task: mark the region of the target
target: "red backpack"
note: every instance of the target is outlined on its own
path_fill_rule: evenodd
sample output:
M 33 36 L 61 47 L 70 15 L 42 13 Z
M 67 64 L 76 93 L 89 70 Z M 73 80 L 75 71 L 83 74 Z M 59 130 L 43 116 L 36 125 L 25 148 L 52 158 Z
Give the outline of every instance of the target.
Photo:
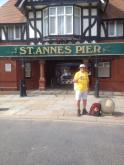
M 99 103 L 93 103 L 90 109 L 89 115 L 96 116 L 101 116 L 101 104 Z

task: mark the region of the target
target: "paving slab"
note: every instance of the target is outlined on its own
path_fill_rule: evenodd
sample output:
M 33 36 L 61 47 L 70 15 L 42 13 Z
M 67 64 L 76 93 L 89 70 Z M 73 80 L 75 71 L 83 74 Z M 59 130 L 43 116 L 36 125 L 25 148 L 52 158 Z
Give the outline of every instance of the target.
M 0 94 L 0 118 L 17 119 L 35 119 L 62 120 L 75 121 L 86 122 L 84 121 L 91 122 L 112 123 L 124 124 L 124 96 L 122 95 L 116 95 L 112 93 L 102 93 L 99 98 L 95 98 L 92 92 L 89 93 L 88 97 L 88 101 L 87 110 L 89 111 L 90 108 L 93 102 L 98 102 L 104 98 L 111 98 L 115 103 L 115 111 L 114 115 L 110 116 L 95 117 L 86 115 L 86 116 L 77 117 L 76 114 L 76 109 L 74 91 L 67 91 L 55 90 L 57 91 L 51 90 L 50 92 L 46 91 L 45 95 L 45 91 L 29 91 L 26 97 L 21 97 L 20 98 L 19 93 L 8 93 L 10 94 L 4 93 Z

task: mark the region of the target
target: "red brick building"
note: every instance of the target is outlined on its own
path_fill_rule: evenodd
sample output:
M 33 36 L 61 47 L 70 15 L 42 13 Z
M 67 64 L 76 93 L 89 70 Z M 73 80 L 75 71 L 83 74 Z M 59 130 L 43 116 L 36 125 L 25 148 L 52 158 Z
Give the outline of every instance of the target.
M 55 88 L 59 87 L 71 86 L 71 80 L 75 71 L 77 70 L 80 63 L 86 63 L 89 71 L 90 79 L 90 88 L 94 89 L 96 80 L 99 80 L 99 84 L 100 90 L 117 91 L 124 91 L 124 48 L 124 1 L 122 0 L 45 0 L 8 0 L 0 9 L 0 90 L 19 90 L 19 80 L 25 80 L 27 89 L 46 89 L 54 86 Z M 18 46 L 21 47 L 20 52 L 17 51 L 16 55 L 13 55 L 9 46 L 13 46 L 12 48 L 18 49 Z M 8 51 L 6 56 L 6 50 Z

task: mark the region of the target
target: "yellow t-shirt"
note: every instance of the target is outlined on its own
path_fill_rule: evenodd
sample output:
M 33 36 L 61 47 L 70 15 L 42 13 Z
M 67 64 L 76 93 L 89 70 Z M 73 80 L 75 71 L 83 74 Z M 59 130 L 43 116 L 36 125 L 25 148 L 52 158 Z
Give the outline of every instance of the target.
M 77 83 L 75 83 L 75 90 L 82 91 L 80 92 L 88 91 L 89 85 L 89 79 L 88 74 L 85 70 L 84 72 L 79 71 L 77 72 L 76 72 L 74 77 L 75 81 L 77 79 L 79 79 Z

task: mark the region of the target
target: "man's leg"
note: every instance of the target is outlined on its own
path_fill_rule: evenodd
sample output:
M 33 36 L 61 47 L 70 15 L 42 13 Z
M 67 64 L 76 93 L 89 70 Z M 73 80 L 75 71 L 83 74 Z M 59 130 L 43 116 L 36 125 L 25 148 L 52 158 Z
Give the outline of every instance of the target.
M 83 109 L 86 109 L 87 103 L 87 99 L 83 99 Z
M 80 110 L 80 100 L 77 100 L 77 116 L 80 116 L 81 115 Z
M 76 100 L 77 112 L 77 116 L 80 116 L 81 115 L 80 110 L 80 92 L 78 91 L 76 91 L 75 96 Z
M 80 109 L 80 100 L 77 100 L 77 109 Z
M 87 92 L 84 92 L 82 96 L 83 109 L 82 115 L 87 114 L 86 105 L 87 107 Z

